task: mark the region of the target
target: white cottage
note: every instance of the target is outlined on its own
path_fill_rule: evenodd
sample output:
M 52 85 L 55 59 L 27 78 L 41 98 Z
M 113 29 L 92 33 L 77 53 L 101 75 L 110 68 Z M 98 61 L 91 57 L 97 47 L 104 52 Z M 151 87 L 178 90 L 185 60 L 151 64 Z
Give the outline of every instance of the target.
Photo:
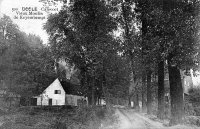
M 49 85 L 39 96 L 33 97 L 37 99 L 37 105 L 65 105 L 65 92 L 59 80 L 57 78 L 51 85 L 50 83 L 50 87 Z
M 34 97 L 35 104 L 32 105 L 50 105 L 48 106 L 57 105 L 69 105 L 78 106 L 78 102 L 79 100 L 82 101 L 86 101 L 87 103 L 87 98 L 83 97 L 84 96 L 70 95 L 66 94 L 66 93 L 59 80 L 60 79 L 57 79 L 49 86 L 38 96 Z

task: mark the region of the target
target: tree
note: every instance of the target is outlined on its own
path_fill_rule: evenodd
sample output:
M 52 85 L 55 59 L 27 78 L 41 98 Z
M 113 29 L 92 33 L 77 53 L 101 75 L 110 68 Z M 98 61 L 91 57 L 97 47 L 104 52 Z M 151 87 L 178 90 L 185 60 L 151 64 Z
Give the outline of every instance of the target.
M 96 70 L 103 66 L 104 58 L 107 54 L 107 50 L 112 51 L 116 48 L 117 43 L 113 41 L 111 34 L 116 25 L 113 19 L 109 14 L 109 7 L 103 1 L 95 0 L 97 1 L 85 0 L 80 1 L 78 0 L 72 4 L 63 8 L 58 14 L 52 15 L 49 17 L 48 21 L 45 26 L 45 28 L 51 37 L 51 46 L 52 50 L 55 54 L 56 58 L 62 57 L 66 59 L 75 64 L 77 68 L 79 68 L 82 76 L 81 80 L 82 86 L 86 89 L 86 93 L 90 93 L 90 97 L 94 105 L 94 92 L 97 87 L 95 87 L 95 80 L 97 79 L 95 74 Z M 54 34 L 55 31 L 58 34 Z
M 158 76 L 158 117 L 162 119 L 164 115 L 164 68 L 165 56 L 164 58 L 165 53 L 163 44 L 164 44 L 163 40 L 161 40 L 165 37 L 163 34 L 162 23 L 164 22 L 164 18 L 162 16 L 162 10 L 163 6 L 162 5 L 162 1 L 150 1 L 146 0 L 148 1 L 138 1 L 138 8 L 135 10 L 141 12 L 139 19 L 141 19 L 142 24 L 143 44 L 142 42 L 143 50 L 143 57 L 147 62 L 145 63 L 147 67 L 147 73 L 151 73 L 151 71 L 154 71 Z M 147 97 L 150 102 L 146 102 L 150 104 L 148 108 L 151 108 L 151 93 L 149 95 L 148 92 L 152 91 L 146 91 L 149 96 L 150 97 Z M 151 90 L 150 84 L 148 84 L 148 88 L 147 89 Z M 151 68 L 150 72 L 149 68 Z M 151 112 L 153 111 L 149 111 L 147 112 Z M 147 64 L 152 64 L 150 65 Z
M 158 115 L 157 113 L 158 118 L 163 119 L 164 119 L 164 115 L 165 99 L 165 94 L 164 79 L 164 61 L 161 60 L 158 64 Z
M 136 5 L 135 10 L 135 12 L 139 15 L 136 15 L 137 20 L 141 23 L 141 37 L 142 39 L 140 44 L 141 52 L 140 51 L 142 60 L 141 62 L 143 70 L 143 81 L 145 81 L 144 78 L 146 77 L 144 77 L 146 74 L 147 84 L 147 113 L 150 114 L 152 113 L 152 100 L 151 81 L 151 75 L 153 72 L 155 68 L 155 58 L 156 60 L 155 54 L 156 52 L 154 47 L 156 38 L 152 38 L 152 36 L 149 29 L 148 29 L 151 25 L 151 21 L 147 18 L 149 12 L 151 12 L 153 8 L 152 8 L 154 4 L 153 1 L 144 0 L 146 1 L 137 0 L 135 4 Z M 145 84 L 145 82 L 142 83 Z
M 125 56 L 126 56 L 129 61 L 129 63 L 131 70 L 132 77 L 131 82 L 129 86 L 129 107 L 131 104 L 131 99 L 133 95 L 138 96 L 139 96 L 140 90 L 141 89 L 139 85 L 139 83 L 141 79 L 141 73 L 143 68 L 141 67 L 140 67 L 142 62 L 141 61 L 141 36 L 140 31 L 137 31 L 139 22 L 138 22 L 136 18 L 136 14 L 134 10 L 134 1 L 130 1 L 124 0 L 126 1 L 119 0 L 115 1 L 111 1 L 112 8 L 114 8 L 114 10 L 112 14 L 118 24 L 118 32 L 122 33 L 117 37 L 120 39 L 121 45 L 121 53 Z M 134 104 L 137 109 L 139 106 L 139 97 L 136 97 Z
M 12 91 L 12 92 L 20 95 L 23 97 L 32 97 L 33 95 L 37 95 L 41 92 L 36 89 L 40 89 L 37 87 L 41 87 L 48 86 L 55 78 L 55 74 L 53 73 L 54 65 L 54 60 L 52 60 L 50 51 L 49 50 L 47 46 L 42 45 L 42 43 L 39 37 L 35 36 L 29 36 L 25 33 L 20 31 L 18 28 L 12 21 L 8 16 L 4 16 L 1 20 L 0 24 L 4 31 L 0 37 L 3 37 L 1 44 L 3 46 L 1 50 L 2 50 L 2 52 L 0 56 L 0 60 L 2 60 L 0 66 L 1 73 L 0 78 L 6 84 L 8 91 Z M 44 76 L 39 76 L 42 75 Z
M 162 6 L 158 6 L 158 2 L 154 1 L 139 1 L 139 5 L 143 6 L 144 13 L 142 13 L 144 17 L 142 23 L 145 23 L 146 27 L 142 27 L 148 37 L 152 38 L 152 36 L 157 38 L 157 42 L 156 40 L 153 41 L 157 44 L 151 44 L 156 49 L 149 49 L 151 50 L 155 50 L 163 56 L 155 58 L 160 65 L 164 60 L 168 60 L 168 68 L 170 80 L 170 94 L 172 99 L 171 104 L 171 109 L 172 115 L 171 120 L 172 124 L 176 124 L 181 122 L 183 115 L 183 93 L 179 69 L 194 65 L 194 56 L 196 52 L 195 48 L 196 44 L 195 38 L 197 37 L 197 27 L 195 24 L 195 7 L 197 3 L 194 1 L 167 1 L 163 0 L 165 1 L 160 1 Z M 160 88 L 163 89 L 162 74 L 160 80 L 159 78 L 159 83 L 162 84 Z M 164 68 L 160 69 L 163 64 L 159 66 L 159 72 L 161 69 L 163 74 L 163 69 Z M 159 101 L 163 98 L 163 91 L 162 94 L 158 96 L 162 97 Z M 154 8 L 148 8 L 148 5 L 155 5 L 153 6 L 149 6 Z M 149 33 L 150 35 L 147 35 Z
M 197 52 L 195 48 L 197 43 L 195 40 L 198 33 L 198 29 L 195 22 L 196 16 L 195 10 L 197 3 L 197 1 L 167 1 L 169 2 L 164 1 L 164 7 L 168 7 L 169 8 L 164 8 L 164 12 L 166 12 L 170 16 L 168 20 L 168 25 L 164 27 L 166 28 L 170 25 L 171 26 L 168 31 L 169 32 L 165 32 L 168 37 L 168 42 L 170 42 L 170 48 L 168 48 L 168 57 L 167 55 L 168 66 L 170 85 L 171 107 L 171 124 L 174 124 L 181 123 L 184 115 L 183 94 L 183 90 L 181 82 L 180 69 L 186 67 L 190 66 L 190 67 L 195 65 L 194 60 L 194 56 Z

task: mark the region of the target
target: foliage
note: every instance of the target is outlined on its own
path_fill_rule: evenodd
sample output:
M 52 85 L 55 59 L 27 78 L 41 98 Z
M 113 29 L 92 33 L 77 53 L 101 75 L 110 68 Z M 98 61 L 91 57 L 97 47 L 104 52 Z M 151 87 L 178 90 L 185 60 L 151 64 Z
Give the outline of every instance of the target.
M 119 64 L 125 59 L 120 59 L 121 57 L 117 55 L 119 48 L 119 43 L 113 37 L 112 32 L 116 29 L 117 25 L 114 20 L 110 13 L 111 9 L 109 5 L 102 1 L 98 0 L 93 1 L 91 0 L 77 0 L 69 6 L 64 6 L 62 10 L 57 14 L 50 15 L 47 22 L 44 27 L 47 32 L 50 36 L 50 45 L 53 52 L 55 58 L 63 58 L 74 64 L 80 70 L 81 80 L 81 84 L 83 87 L 83 92 L 86 94 L 92 94 L 91 87 L 92 87 L 96 90 L 100 89 L 103 93 L 103 87 L 115 86 L 117 84 L 124 85 L 124 80 L 128 81 L 127 76 L 125 77 L 121 76 L 120 73 L 124 73 L 127 74 L 127 72 L 122 72 L 120 71 L 125 64 Z M 106 80 L 102 79 L 106 76 Z M 122 79 L 117 79 L 117 77 L 120 78 Z
M 51 53 L 48 47 L 43 45 L 41 40 L 38 36 L 32 35 L 31 34 L 27 35 L 26 33 L 20 31 L 17 25 L 16 26 L 8 16 L 4 15 L 0 20 L 0 25 L 2 32 L 0 35 L 1 39 L 2 39 L 0 43 L 1 44 L 0 51 L 1 49 L 0 61 L 1 59 L 0 68 L 1 71 L 0 76 L 0 81 L 1 79 L 4 83 L 5 81 L 6 86 L 9 90 L 22 96 L 31 96 L 40 92 L 42 92 L 38 89 L 41 88 L 45 86 L 47 86 L 55 79 L 55 75 L 53 71 L 54 63 L 54 59 L 53 61 L 50 53 Z
M 192 66 L 196 60 L 194 56 L 196 55 L 198 46 L 196 39 L 198 36 L 198 26 L 196 23 L 198 20 L 197 14 L 195 12 L 196 6 L 198 5 L 197 1 L 192 1 L 188 2 L 184 1 L 174 1 L 170 8 L 167 4 L 171 3 L 165 1 L 162 3 L 154 1 L 147 1 L 143 2 L 139 0 L 138 3 L 138 8 L 136 8 L 136 12 L 144 12 L 144 15 L 139 15 L 141 20 L 144 19 L 147 21 L 146 26 L 149 28 L 145 30 L 146 34 L 146 41 L 145 45 L 148 49 L 147 50 L 151 53 L 147 54 L 155 57 L 152 57 L 159 60 L 162 59 L 166 59 L 173 52 L 173 62 L 176 62 L 182 69 L 186 66 Z M 161 57 L 156 57 L 156 55 L 161 55 Z M 144 8 L 146 10 L 140 10 Z

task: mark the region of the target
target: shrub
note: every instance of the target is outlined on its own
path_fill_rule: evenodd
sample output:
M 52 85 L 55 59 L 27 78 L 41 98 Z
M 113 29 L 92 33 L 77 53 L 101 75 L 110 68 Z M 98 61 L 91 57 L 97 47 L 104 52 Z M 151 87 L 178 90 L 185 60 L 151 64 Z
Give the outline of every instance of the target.
M 193 125 L 200 126 L 200 117 L 194 116 L 189 116 L 185 117 L 184 123 L 186 124 Z
M 78 107 L 74 113 L 71 109 L 72 112 L 66 112 L 66 110 L 64 114 L 62 111 L 62 115 L 58 115 L 52 123 L 51 126 L 52 129 L 99 129 L 103 120 L 104 121 L 109 122 L 109 124 L 114 123 L 114 119 L 116 118 L 113 118 L 114 111 L 112 110 L 107 110 L 106 108 L 94 106 L 86 107 L 86 106 L 84 107 Z M 69 114 L 74 114 L 70 116 L 69 115 Z

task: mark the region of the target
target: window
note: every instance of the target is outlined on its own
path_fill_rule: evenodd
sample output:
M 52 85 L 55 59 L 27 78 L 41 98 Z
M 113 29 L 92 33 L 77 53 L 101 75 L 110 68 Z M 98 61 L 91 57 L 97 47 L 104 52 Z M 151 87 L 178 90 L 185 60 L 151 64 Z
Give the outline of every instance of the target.
M 61 94 L 61 90 L 55 90 L 55 94 Z

